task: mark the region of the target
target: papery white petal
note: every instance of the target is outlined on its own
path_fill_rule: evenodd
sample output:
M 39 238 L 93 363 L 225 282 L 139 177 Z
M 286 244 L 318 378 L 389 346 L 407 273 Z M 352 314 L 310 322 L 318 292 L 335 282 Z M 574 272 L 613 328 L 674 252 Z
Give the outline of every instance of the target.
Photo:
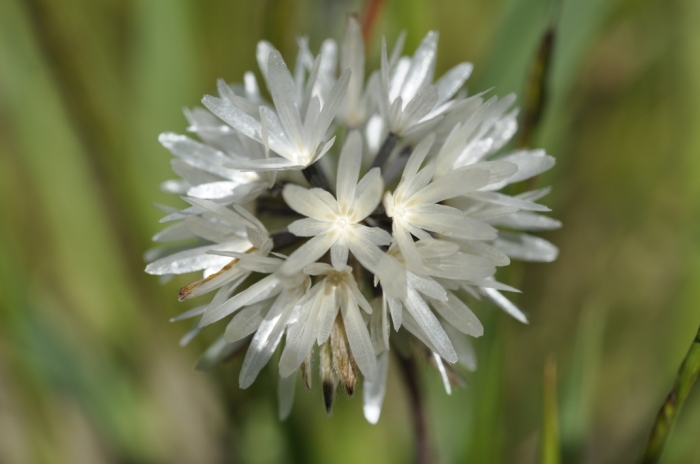
M 386 351 L 377 356 L 377 377 L 371 380 L 365 378 L 363 382 L 363 409 L 364 415 L 367 421 L 372 424 L 377 424 L 381 413 L 382 405 L 386 389 L 386 382 L 388 370 L 388 361 L 389 353 Z
M 523 323 L 527 324 L 528 322 L 527 316 L 514 304 L 504 296 L 497 290 L 493 288 L 482 288 L 481 292 L 490 298 L 498 306 L 517 320 Z
M 295 211 L 305 216 L 321 221 L 333 221 L 337 215 L 322 198 L 323 192 L 328 193 L 320 189 L 308 189 L 292 184 L 287 184 L 284 188 L 283 192 L 283 197 L 289 207 Z
M 300 271 L 305 266 L 317 260 L 326 253 L 337 240 L 337 234 L 332 232 L 321 235 L 317 235 L 305 243 L 292 253 L 280 269 L 281 274 L 293 274 Z
M 470 63 L 460 63 L 444 74 L 435 84 L 439 94 L 439 98 L 437 104 L 441 104 L 453 97 L 458 90 L 462 87 L 473 71 L 473 65 Z
M 447 372 L 441 357 L 438 353 L 433 352 L 432 355 L 441 377 L 445 389 L 447 394 L 451 396 L 451 386 L 450 381 L 448 377 Z
M 294 306 L 289 294 L 283 293 L 274 303 L 253 337 L 246 353 L 239 377 L 239 384 L 240 388 L 244 389 L 251 385 L 254 381 L 261 369 L 266 365 L 280 341 L 282 337 L 284 329 Z
M 350 207 L 350 203 L 354 200 L 362 159 L 362 137 L 358 131 L 351 131 L 346 140 L 341 151 L 339 159 L 336 186 L 336 196 L 341 209 Z
M 498 237 L 492 244 L 512 258 L 520 259 L 525 261 L 544 262 L 550 262 L 555 260 L 558 255 L 558 248 L 546 240 L 539 237 L 526 234 L 516 234 L 500 232 Z
M 464 333 L 475 337 L 479 337 L 483 335 L 483 326 L 474 314 L 460 299 L 449 291 L 447 302 L 432 299 L 431 304 L 440 315 L 449 323 Z
M 284 287 L 279 279 L 274 275 L 270 275 L 249 287 L 224 303 L 217 307 L 209 308 L 200 321 L 200 326 L 203 327 L 219 320 L 233 313 L 244 306 L 256 303 L 276 295 L 282 291 Z
M 296 380 L 296 375 L 291 375 L 288 377 L 278 377 L 278 400 L 279 404 L 278 411 L 280 420 L 285 420 L 290 415 L 293 403 Z
M 246 307 L 237 313 L 230 321 L 226 328 L 224 336 L 227 342 L 231 343 L 240 340 L 256 332 L 264 319 L 273 302 L 272 298 Z
M 348 342 L 354 358 L 358 367 L 366 379 L 373 380 L 377 379 L 377 364 L 368 330 L 360 313 L 359 308 L 353 299 L 348 299 L 347 304 L 341 306 L 342 315 Z
M 353 218 L 357 221 L 361 220 L 370 215 L 377 207 L 381 201 L 382 196 L 383 184 L 381 173 L 379 168 L 372 168 L 363 178 L 356 191 L 357 195 L 353 207 Z
M 408 311 L 415 319 L 418 324 L 425 332 L 439 354 L 450 363 L 455 363 L 457 360 L 457 356 L 451 343 L 440 323 L 430 310 L 424 301 L 415 290 L 409 287 L 405 304 Z

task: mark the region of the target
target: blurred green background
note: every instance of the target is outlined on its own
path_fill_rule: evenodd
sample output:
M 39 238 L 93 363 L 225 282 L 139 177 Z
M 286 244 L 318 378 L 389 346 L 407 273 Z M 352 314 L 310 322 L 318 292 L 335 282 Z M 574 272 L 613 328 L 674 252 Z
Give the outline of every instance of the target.
M 0 463 L 125 463 L 410 462 L 413 441 L 405 390 L 397 370 L 390 371 L 389 388 L 380 424 L 371 427 L 362 417 L 361 398 L 339 397 L 332 418 L 326 417 L 318 387 L 309 394 L 299 388 L 291 418 L 283 424 L 277 421 L 274 376 L 268 368 L 250 390 L 237 388 L 238 359 L 205 375 L 192 369 L 199 352 L 223 329 L 218 326 L 182 350 L 176 343 L 189 326 L 166 321 L 193 304 L 177 304 L 176 293 L 187 277 L 163 285 L 144 273 L 142 255 L 159 226 L 154 202 L 176 205 L 176 200 L 158 191 L 159 183 L 171 177 L 168 152 L 156 143 L 159 132 L 185 130 L 182 107 L 197 105 L 203 93 L 215 93 L 215 80 L 240 81 L 245 70 L 255 69 L 255 43 L 264 38 L 274 42 L 290 62 L 296 54 L 295 36 L 308 33 L 314 52 L 324 37 L 341 38 L 347 12 L 363 12 L 364 2 L 292 0 L 0 0 Z M 480 362 L 467 387 L 447 397 L 430 366 L 421 364 L 432 436 L 440 463 L 533 463 L 539 461 L 543 407 L 543 369 L 547 358 L 557 359 L 559 420 L 564 463 L 625 463 L 638 461 L 655 415 L 700 321 L 700 3 L 696 0 L 563 0 L 558 21 L 549 105 L 533 142 L 557 158 L 557 166 L 538 182 L 555 188 L 546 201 L 565 228 L 545 236 L 561 248 L 560 258 L 553 264 L 516 264 L 502 277 L 525 291 L 516 300 L 531 318 L 527 327 L 489 307 L 477 308 L 487 334 L 476 342 Z M 392 42 L 401 29 L 407 30 L 410 53 L 428 30 L 440 30 L 439 73 L 465 59 L 476 65 L 469 92 L 493 88 L 496 94 L 522 93 L 537 44 L 553 14 L 550 0 L 388 0 L 382 2 L 369 49 L 369 63 L 375 67 L 382 33 Z M 664 456 L 664 463 L 700 463 L 700 392 L 692 393 Z

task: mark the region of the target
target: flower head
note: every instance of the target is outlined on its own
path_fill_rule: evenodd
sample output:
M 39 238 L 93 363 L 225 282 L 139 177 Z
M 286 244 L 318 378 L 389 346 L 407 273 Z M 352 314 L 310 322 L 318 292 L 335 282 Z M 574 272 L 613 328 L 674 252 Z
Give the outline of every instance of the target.
M 549 191 L 544 189 L 512 195 L 500 191 L 505 186 L 534 176 L 553 166 L 553 159 L 540 150 L 525 150 L 503 155 L 499 153 L 518 127 L 512 98 L 482 100 L 482 95 L 468 96 L 460 90 L 473 68 L 464 62 L 433 83 L 438 35 L 430 32 L 411 58 L 401 57 L 402 37 L 389 58 L 383 40 L 381 68 L 365 77 L 364 46 L 357 21 L 351 16 L 342 45 L 326 40 L 315 58 L 303 38 L 292 74 L 279 53 L 268 42 L 259 43 L 256 58 L 273 101 L 263 99 L 253 73 L 246 73 L 243 86 L 218 82 L 219 97 L 204 97 L 204 107 L 185 112 L 191 128 L 201 141 L 171 133 L 161 135 L 161 143 L 174 154 L 173 169 L 181 178 L 164 183 L 163 190 L 183 196 L 188 205 L 182 209 L 163 207 L 170 225 L 153 239 L 160 243 L 183 242 L 148 253 L 147 273 L 164 276 L 203 270 L 203 276 L 180 290 L 181 301 L 213 292 L 212 300 L 174 319 L 197 318 L 195 325 L 182 340 L 183 345 L 211 324 L 228 318 L 224 332 L 201 357 L 197 368 L 206 369 L 245 349 L 239 380 L 241 388 L 249 387 L 280 346 L 279 371 L 280 417 L 290 413 L 296 377 L 311 389 L 313 362 L 317 359 L 325 406 L 330 411 L 338 383 L 352 396 L 358 379 L 363 379 L 364 416 L 373 423 L 379 420 L 393 342 L 414 344 L 429 357 L 450 392 L 450 375 L 458 364 L 473 370 L 477 364 L 467 336 L 480 337 L 485 330 L 464 297 L 486 298 L 525 323 L 527 317 L 500 292 L 517 290 L 494 280 L 496 267 L 508 265 L 511 258 L 546 261 L 556 257 L 556 247 L 540 238 L 523 232 L 556 228 L 559 222 L 541 214 L 549 209 L 536 202 Z M 345 142 L 334 145 L 336 135 Z M 329 173 L 336 162 L 336 176 Z

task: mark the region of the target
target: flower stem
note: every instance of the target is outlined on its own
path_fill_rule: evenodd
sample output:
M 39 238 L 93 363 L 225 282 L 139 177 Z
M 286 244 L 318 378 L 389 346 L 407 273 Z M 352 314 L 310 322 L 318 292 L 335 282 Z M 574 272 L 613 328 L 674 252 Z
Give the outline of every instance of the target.
M 650 435 L 644 455 L 642 459 L 642 464 L 653 464 L 659 461 L 665 445 L 685 400 L 700 374 L 700 327 L 678 371 L 673 387 L 660 409 Z
M 415 464 L 429 464 L 433 463 L 431 448 L 428 433 L 427 421 L 425 412 L 424 403 L 420 388 L 418 374 L 414 357 L 408 358 L 397 356 L 407 386 L 410 405 L 414 423 L 415 441 Z
M 325 190 L 331 192 L 330 185 L 325 175 L 322 171 L 317 165 L 317 162 L 308 166 L 302 170 L 303 175 L 312 187 L 324 189 Z
M 388 159 L 398 140 L 398 138 L 394 133 L 389 133 L 385 139 L 370 168 L 380 167 L 381 169 Z

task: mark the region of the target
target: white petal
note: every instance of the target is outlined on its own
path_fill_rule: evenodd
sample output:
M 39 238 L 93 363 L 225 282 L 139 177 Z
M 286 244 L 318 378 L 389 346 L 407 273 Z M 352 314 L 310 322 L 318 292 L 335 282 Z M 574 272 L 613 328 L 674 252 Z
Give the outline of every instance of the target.
M 428 185 L 419 192 L 413 198 L 424 204 L 438 203 L 447 199 L 466 194 L 468 192 L 474 191 L 482 187 L 488 183 L 490 178 L 490 174 L 487 170 L 477 169 L 463 168 L 451 172 Z
M 231 261 L 229 258 L 207 254 L 208 251 L 215 250 L 221 250 L 244 251 L 248 249 L 250 245 L 246 239 L 226 243 L 204 246 L 182 251 L 157 260 L 149 264 L 146 268 L 147 273 L 154 275 L 181 274 L 201 270 L 212 267 L 222 267 Z
M 367 327 L 360 313 L 359 308 L 353 299 L 348 299 L 347 303 L 341 307 L 342 315 L 346 333 L 350 348 L 358 367 L 366 379 L 375 380 L 377 377 L 377 365 L 372 344 Z
M 448 395 L 451 395 L 451 385 L 448 377 L 447 372 L 441 357 L 437 353 L 433 352 L 432 354 L 440 375 L 443 382 L 443 385 Z
M 380 168 L 372 168 L 363 178 L 356 190 L 356 197 L 353 206 L 353 219 L 357 221 L 361 220 L 370 215 L 377 207 L 381 201 L 382 197 L 382 193 L 384 185 L 381 176 Z
M 429 339 L 433 344 L 440 355 L 450 363 L 455 363 L 457 360 L 457 356 L 447 335 L 437 319 L 416 291 L 409 287 L 405 304 L 408 311 L 415 319 L 418 324 L 425 332 Z
M 438 91 L 436 87 L 430 85 L 420 90 L 418 93 L 406 106 L 403 110 L 401 117 L 401 129 L 407 129 L 411 125 L 418 122 L 432 110 L 438 100 Z
M 229 125 L 243 134 L 258 141 L 260 140 L 260 123 L 241 109 L 235 106 L 231 102 L 219 98 L 206 95 L 202 100 L 203 105 L 213 113 Z
M 377 375 L 375 379 L 371 380 L 365 378 L 363 384 L 363 409 L 364 415 L 367 421 L 372 424 L 376 424 L 380 416 L 382 405 L 386 390 L 386 382 L 388 370 L 388 361 L 389 353 L 386 351 L 377 356 Z
M 283 190 L 283 197 L 289 207 L 295 211 L 305 216 L 322 221 L 334 221 L 337 215 L 321 197 L 325 191 L 318 189 L 306 189 L 297 185 L 291 184 L 286 184 Z
M 497 248 L 480 241 L 464 240 L 457 240 L 463 252 L 474 255 L 486 258 L 492 262 L 497 266 L 505 266 L 511 263 L 507 255 Z
M 233 317 L 227 326 L 225 331 L 224 338 L 230 343 L 240 340 L 256 332 L 273 302 L 272 298 L 246 307 Z
M 487 186 L 489 190 L 497 190 L 507 185 L 536 176 L 548 170 L 556 164 L 554 158 L 546 154 L 544 150 L 532 150 L 530 151 L 519 151 L 503 157 L 499 158 L 499 160 L 507 161 L 515 164 L 519 167 L 517 173 L 507 179 L 495 184 Z
M 245 347 L 249 340 L 245 339 L 230 344 L 226 342 L 222 336 L 215 341 L 200 357 L 197 361 L 195 367 L 196 370 L 205 372 L 208 371 L 234 354 Z
M 282 282 L 274 275 L 270 275 L 252 285 L 217 307 L 209 308 L 200 321 L 199 326 L 203 327 L 219 320 L 231 314 L 246 305 L 253 304 L 271 297 L 279 293 L 283 288 Z
M 301 271 L 303 267 L 316 261 L 328 251 L 337 239 L 336 233 L 327 233 L 325 234 L 316 236 L 305 243 L 292 253 L 285 262 L 280 269 L 281 274 L 294 274 Z
M 473 65 L 470 63 L 461 63 L 451 69 L 440 78 L 435 84 L 438 90 L 439 94 L 438 104 L 442 104 L 451 98 L 462 87 L 473 71 Z
M 278 386 L 279 418 L 281 420 L 287 419 L 291 412 L 293 403 L 296 380 L 296 375 L 291 375 L 288 377 L 278 377 Z
M 414 177 L 425 159 L 436 137 L 432 134 L 419 143 L 414 149 L 410 156 L 405 168 L 401 179 L 401 183 L 405 182 Z
M 515 305 L 497 290 L 493 288 L 482 288 L 481 290 L 483 294 L 487 295 L 495 304 L 519 321 L 526 324 L 528 323 L 527 316 Z
M 340 240 L 331 246 L 331 262 L 333 266 L 336 270 L 342 270 L 347 264 L 349 250 L 345 243 L 340 243 L 339 244 Z
M 190 230 L 187 227 L 184 222 L 180 222 L 171 225 L 162 230 L 153 236 L 152 241 L 160 243 L 183 240 L 193 238 L 194 236 Z
M 431 30 L 423 40 L 414 54 L 408 71 L 401 90 L 401 96 L 405 102 L 411 100 L 423 86 L 427 85 L 432 81 L 435 65 L 437 49 L 438 34 Z
M 407 275 L 407 283 L 420 293 L 434 299 L 442 301 L 448 301 L 448 296 L 444 288 L 432 279 L 421 277 L 409 272 Z
M 560 221 L 546 216 L 528 212 L 516 212 L 489 222 L 492 225 L 505 227 L 522 230 L 535 231 L 550 230 L 560 228 L 562 224 Z
M 477 360 L 475 351 L 468 337 L 467 337 L 449 324 L 445 326 L 445 330 L 449 337 L 458 355 L 459 360 L 458 362 L 468 370 L 471 371 L 475 371 L 477 367 Z
M 275 50 L 270 50 L 268 57 L 267 82 L 270 93 L 274 102 L 277 113 L 289 139 L 300 142 L 302 141 L 302 128 L 300 116 L 295 99 L 296 94 L 291 75 L 279 51 Z
M 483 326 L 474 314 L 460 299 L 450 292 L 448 295 L 448 302 L 433 300 L 430 302 L 435 309 L 446 321 L 464 333 L 475 337 L 479 337 L 483 335 Z
M 492 244 L 512 258 L 528 261 L 541 262 L 550 262 L 555 260 L 558 255 L 558 249 L 556 246 L 544 239 L 530 235 L 500 232 L 498 237 Z
M 294 221 L 287 227 L 290 232 L 299 237 L 312 237 L 326 232 L 330 229 L 331 225 L 327 222 L 318 221 L 318 220 L 310 218 L 305 218 Z
M 331 90 L 324 104 L 315 129 L 313 137 L 313 140 L 317 140 L 320 142 L 323 138 L 345 96 L 350 76 L 350 70 L 345 70 Z
M 174 322 L 194 317 L 198 316 L 204 313 L 207 307 L 206 305 L 203 305 L 184 312 L 170 319 L 169 322 Z
M 340 208 L 349 207 L 355 196 L 355 190 L 357 185 L 362 158 L 362 137 L 358 131 L 351 131 L 346 140 L 340 154 L 337 173 L 337 182 L 336 195 Z
M 239 378 L 239 384 L 240 388 L 244 389 L 251 385 L 260 371 L 269 360 L 280 341 L 282 337 L 284 329 L 294 306 L 293 296 L 288 292 L 284 292 L 275 302 L 261 324 L 258 330 L 253 337 L 243 362 Z

